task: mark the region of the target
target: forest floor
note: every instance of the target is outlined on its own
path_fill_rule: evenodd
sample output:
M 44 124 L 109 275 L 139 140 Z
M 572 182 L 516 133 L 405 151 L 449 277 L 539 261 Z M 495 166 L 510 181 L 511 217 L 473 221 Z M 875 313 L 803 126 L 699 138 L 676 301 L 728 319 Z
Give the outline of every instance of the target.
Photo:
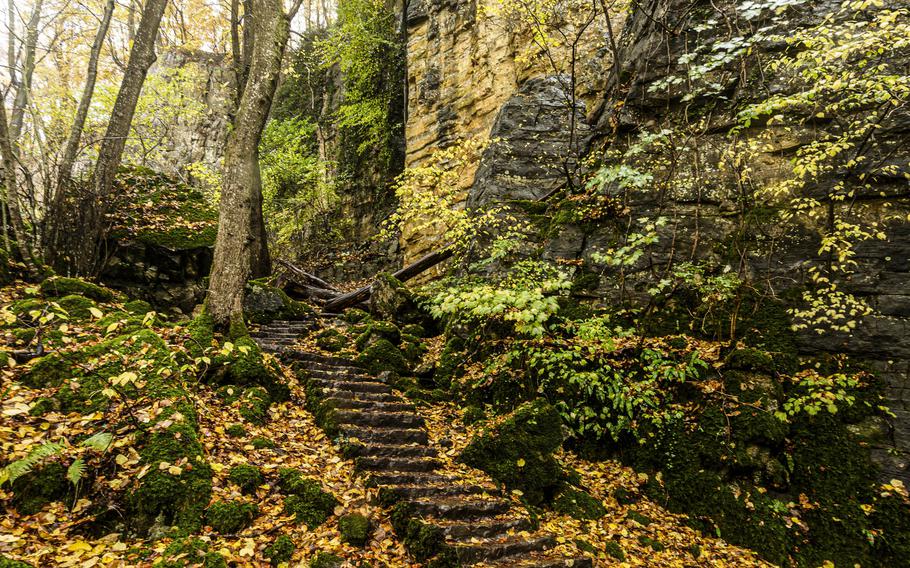
M 390 526 L 389 512 L 373 505 L 375 496 L 354 473 L 353 461 L 344 460 L 304 407 L 305 391 L 288 368 L 281 367 L 293 394 L 290 401 L 270 406 L 268 422 L 260 426 L 243 422 L 239 412 L 239 400 L 228 404 L 209 387 L 198 383 L 188 390 L 197 412 L 205 456 L 214 471 L 212 499 L 239 499 L 257 502 L 260 513 L 251 526 L 234 535 L 219 534 L 206 527 L 195 536 L 208 543 L 208 550 L 221 554 L 231 566 L 269 566 L 265 549 L 281 534 L 291 537 L 296 547 L 290 566 L 305 565 L 320 551 L 331 552 L 346 559 L 351 566 L 416 568 Z M 638 494 L 645 477 L 614 461 L 588 462 L 566 451 L 559 456 L 564 466 L 578 471 L 585 487 L 605 504 L 609 514 L 597 521 L 579 521 L 549 510 L 541 513 L 541 528 L 557 536 L 559 546 L 586 548 L 600 566 L 767 566 L 751 552 L 702 535 L 684 525 L 684 517 L 672 514 Z M 33 515 L 21 515 L 11 506 L 9 486 L 0 489 L 4 512 L 0 522 L 0 555 L 40 566 L 69 566 L 87 568 L 94 566 L 150 566 L 159 561 L 171 541 L 134 538 L 121 534 L 91 535 L 84 530 L 93 502 L 145 473 L 130 436 L 118 437 L 107 451 L 116 454 L 117 473 L 94 479 L 91 488 L 81 488 L 75 500 L 51 503 Z M 256 465 L 265 473 L 292 466 L 317 479 L 340 501 L 335 516 L 360 511 L 375 521 L 375 529 L 364 549 L 344 544 L 333 518 L 312 531 L 283 513 L 281 496 L 274 485 L 265 482 L 253 495 L 244 495 L 227 479 L 230 467 L 246 463 Z M 37 417 L 28 413 L 47 391 L 29 388 L 14 381 L 23 369 L 9 366 L 2 370 L 0 413 L 0 448 L 8 460 L 43 442 L 65 440 L 111 419 L 111 415 L 49 412 Z M 442 456 L 446 468 L 488 484 L 487 476 L 455 460 L 480 425 L 466 425 L 457 404 L 443 403 L 419 407 L 419 412 L 425 417 L 432 443 L 449 447 Z M 75 344 L 98 342 L 108 331 L 88 321 L 79 325 L 62 323 Z M 180 328 L 171 326 L 155 330 L 173 349 L 179 349 Z M 0 303 L 5 304 L 24 296 L 23 286 L 0 290 Z M 633 504 L 620 504 L 614 497 L 619 489 L 635 497 Z M 244 435 L 230 436 L 225 430 L 236 424 L 243 424 Z M 272 441 L 272 448 L 253 443 L 254 439 Z M 616 558 L 617 543 L 625 558 Z M 115 308 L 109 305 L 98 305 L 104 312 Z

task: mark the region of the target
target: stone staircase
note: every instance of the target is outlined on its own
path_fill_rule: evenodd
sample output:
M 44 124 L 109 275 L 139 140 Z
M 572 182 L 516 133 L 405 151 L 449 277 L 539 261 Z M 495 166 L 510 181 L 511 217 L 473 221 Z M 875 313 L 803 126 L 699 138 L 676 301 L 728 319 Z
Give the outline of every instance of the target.
M 506 568 L 588 568 L 593 566 L 592 559 L 580 555 L 568 558 L 551 550 L 556 544 L 555 536 L 535 531 L 533 521 L 490 483 L 482 484 L 442 472 L 437 449 L 430 444 L 424 421 L 410 402 L 379 378 L 370 375 L 350 360 L 308 352 L 292 347 L 300 333 L 319 327 L 317 321 L 277 321 L 261 327 L 253 336 L 262 348 L 275 353 L 293 366 L 307 390 L 307 405 L 327 433 L 339 442 L 344 455 L 353 460 L 357 469 L 368 477 L 368 484 L 377 488 L 381 505 L 392 508 L 393 526 L 413 557 L 427 566 L 441 568 L 477 565 Z

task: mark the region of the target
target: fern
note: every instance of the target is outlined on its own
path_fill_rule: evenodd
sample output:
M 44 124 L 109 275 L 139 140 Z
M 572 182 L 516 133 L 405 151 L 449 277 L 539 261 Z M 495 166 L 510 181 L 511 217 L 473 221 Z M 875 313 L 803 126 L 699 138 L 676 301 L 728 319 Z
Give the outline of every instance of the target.
M 58 454 L 63 450 L 63 445 L 49 442 L 41 445 L 31 450 L 25 458 L 16 461 L 9 464 L 0 470 L 0 486 L 8 482 L 11 484 L 21 477 L 32 471 L 35 466 L 48 457 Z
M 81 445 L 99 452 L 105 452 L 110 446 L 113 439 L 113 435 L 106 432 L 99 432 L 88 438 L 81 443 Z
M 78 458 L 68 467 L 66 475 L 67 478 L 74 486 L 77 485 L 82 478 L 86 469 L 86 463 L 80 458 Z

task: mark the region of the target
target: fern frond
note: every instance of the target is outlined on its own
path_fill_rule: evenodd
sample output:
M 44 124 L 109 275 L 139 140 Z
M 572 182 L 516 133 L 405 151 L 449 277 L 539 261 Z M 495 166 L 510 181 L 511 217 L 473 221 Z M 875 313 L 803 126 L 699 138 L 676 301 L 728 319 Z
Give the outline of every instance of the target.
M 7 482 L 11 484 L 21 477 L 31 472 L 33 468 L 43 460 L 59 453 L 63 450 L 63 446 L 58 443 L 53 443 L 49 442 L 41 445 L 31 450 L 25 458 L 12 462 L 0 470 L 0 486 Z
M 86 463 L 80 458 L 74 461 L 67 469 L 66 477 L 74 486 L 77 485 L 82 478 L 86 469 Z
M 104 452 L 109 448 L 113 440 L 113 436 L 111 433 L 103 432 L 99 432 L 88 438 L 81 443 L 81 445 L 92 449 L 99 452 Z

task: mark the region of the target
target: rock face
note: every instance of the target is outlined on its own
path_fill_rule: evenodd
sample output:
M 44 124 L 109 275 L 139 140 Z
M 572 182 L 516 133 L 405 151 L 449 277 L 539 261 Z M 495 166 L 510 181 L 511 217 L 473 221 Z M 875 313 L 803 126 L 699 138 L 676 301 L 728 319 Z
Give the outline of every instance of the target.
M 744 106 L 793 87 L 787 77 L 765 72 L 760 63 L 783 52 L 785 41 L 755 40 L 747 55 L 734 57 L 694 78 L 688 76 L 690 65 L 679 56 L 739 41 L 751 42 L 756 29 L 789 37 L 798 29 L 813 26 L 840 8 L 834 0 L 791 1 L 782 13 L 756 3 L 698 0 L 645 0 L 623 22 L 617 22 L 619 80 L 604 84 L 612 62 L 600 36 L 581 56 L 583 76 L 598 75 L 601 81 L 582 80 L 577 93 L 578 144 L 610 141 L 614 164 L 636 165 L 622 156 L 643 132 L 655 134 L 688 122 L 698 127 L 680 135 L 678 130 L 650 147 L 638 164 L 647 166 L 654 178 L 635 191 L 613 183 L 603 189 L 629 213 L 619 219 L 583 222 L 551 214 L 541 235 L 545 258 L 582 261 L 587 271 L 609 275 L 611 268 L 597 262 L 598 254 L 622 241 L 629 232 L 629 220 L 666 218 L 669 222 L 656 229 L 659 240 L 627 272 L 626 299 L 644 299 L 647 279 L 679 263 L 692 262 L 729 270 L 766 291 L 785 315 L 810 281 L 810 269 L 826 260 L 818 256 L 824 221 L 781 222 L 778 210 L 756 197 L 755 187 L 769 187 L 792 176 L 793 154 L 836 126 L 824 121 L 750 125 L 733 144 L 730 132 Z M 460 179 L 467 207 L 477 207 L 498 201 L 536 200 L 567 180 L 558 167 L 570 148 L 564 80 L 546 66 L 519 63 L 529 40 L 519 26 L 502 25 L 483 0 L 434 2 L 412 1 L 408 8 L 408 67 L 407 166 L 421 165 L 435 149 L 465 138 L 495 139 L 475 168 Z M 910 481 L 910 289 L 910 231 L 905 148 L 910 121 L 898 112 L 877 139 L 880 158 L 892 152 L 896 170 L 857 187 L 857 198 L 841 206 L 869 221 L 880 221 L 887 239 L 867 241 L 857 247 L 855 272 L 840 285 L 875 309 L 852 333 L 799 334 L 792 338 L 799 354 L 846 354 L 869 365 L 885 383 L 887 403 L 894 416 L 883 439 L 880 427 L 871 441 L 883 478 Z M 402 242 L 407 261 L 434 247 L 435 235 L 405 233 Z M 587 293 L 589 297 L 613 302 L 615 292 L 601 277 Z M 768 331 L 754 312 L 742 324 L 759 333 Z M 892 63 L 897 68 L 906 68 L 906 55 Z M 744 156 L 750 144 L 758 149 Z

